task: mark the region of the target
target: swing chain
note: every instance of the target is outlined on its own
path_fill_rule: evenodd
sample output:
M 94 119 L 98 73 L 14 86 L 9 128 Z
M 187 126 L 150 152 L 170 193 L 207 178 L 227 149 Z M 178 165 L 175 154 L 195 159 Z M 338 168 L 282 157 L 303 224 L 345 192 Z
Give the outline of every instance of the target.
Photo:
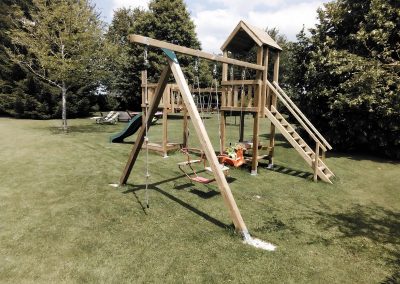
M 194 68 L 196 75 L 198 75 L 199 67 L 199 59 L 197 58 L 196 57 L 195 62 Z
M 217 76 L 217 66 L 215 63 L 213 67 L 213 73 L 212 71 L 213 75 L 213 79 L 215 79 Z
M 148 69 L 149 67 L 148 52 L 148 46 L 147 44 L 144 48 L 143 56 L 144 64 L 145 69 Z

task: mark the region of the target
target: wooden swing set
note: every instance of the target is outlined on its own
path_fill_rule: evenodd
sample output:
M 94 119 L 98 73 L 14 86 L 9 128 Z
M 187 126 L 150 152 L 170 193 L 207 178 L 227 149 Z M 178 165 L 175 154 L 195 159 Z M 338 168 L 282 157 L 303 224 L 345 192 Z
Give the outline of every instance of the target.
M 214 177 L 210 180 L 199 176 L 193 169 L 194 175 L 185 174 L 193 181 L 205 184 L 215 181 L 220 191 L 236 230 L 247 240 L 251 239 L 226 179 L 223 169 L 215 152 L 177 58 L 175 52 L 217 62 L 222 63 L 222 86 L 220 108 L 221 112 L 220 129 L 221 146 L 220 153 L 224 152 L 226 115 L 230 111 L 240 112 L 242 121 L 245 113 L 252 113 L 254 120 L 252 145 L 259 145 L 259 128 L 260 118 L 267 117 L 271 122 L 271 127 L 269 151 L 269 158 L 272 164 L 275 139 L 275 129 L 277 128 L 300 155 L 314 170 L 314 181 L 318 178 L 331 184 L 330 178 L 334 176 L 324 162 L 325 152 L 332 148 L 328 143 L 278 85 L 279 61 L 279 53 L 281 49 L 278 44 L 264 32 L 241 21 L 228 38 L 222 47 L 223 56 L 219 56 L 138 35 L 129 35 L 130 42 L 161 49 L 166 57 L 168 64 L 161 73 L 159 81 L 154 87 L 151 100 L 146 99 L 145 105 L 146 113 L 144 117 L 143 126 L 139 131 L 135 142 L 119 182 L 120 186 L 126 185 L 128 179 L 137 159 L 139 152 L 143 145 L 144 141 L 148 142 L 147 135 L 153 117 L 158 109 L 167 87 L 169 77 L 172 73 L 181 97 L 185 113 L 184 118 L 189 114 L 201 146 L 203 159 L 207 159 L 211 171 Z M 282 103 L 316 143 L 315 152 L 301 137 L 296 130 L 277 109 L 278 100 Z M 241 67 L 247 70 L 254 70 L 255 80 L 236 80 L 232 75 L 228 81 L 228 65 Z M 255 45 L 257 49 L 257 55 L 256 64 L 227 57 L 238 51 L 248 51 Z M 252 174 L 257 174 L 258 157 L 258 147 L 253 146 L 252 151 Z M 269 55 L 272 50 L 274 55 L 273 83 L 269 83 L 268 76 Z M 179 168 L 199 162 L 191 160 L 188 155 L 188 160 L 181 164 Z M 241 122 L 240 141 L 243 141 L 243 124 Z

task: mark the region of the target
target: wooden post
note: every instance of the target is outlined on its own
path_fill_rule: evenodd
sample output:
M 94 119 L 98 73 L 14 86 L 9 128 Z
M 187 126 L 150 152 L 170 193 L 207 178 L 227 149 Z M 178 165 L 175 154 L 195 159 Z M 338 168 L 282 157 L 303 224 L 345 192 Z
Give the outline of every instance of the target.
M 168 50 L 164 50 L 168 57 L 168 60 L 176 81 L 179 87 L 184 101 L 190 115 L 190 117 L 203 150 L 209 163 L 220 191 L 225 203 L 229 210 L 230 216 L 237 231 L 241 233 L 244 236 L 248 235 L 248 230 L 243 220 L 234 198 L 227 182 L 225 176 L 220 167 L 218 160 L 198 111 L 195 104 L 187 84 L 180 66 L 174 53 Z
M 269 48 L 266 48 L 265 51 L 264 60 L 263 64 L 265 69 L 263 72 L 262 80 L 263 80 L 262 84 L 261 99 L 261 117 L 265 117 L 265 108 L 263 107 L 267 106 L 268 108 L 267 104 L 269 97 L 267 93 L 268 91 L 267 83 L 268 77 L 268 68 L 269 52 Z
M 227 63 L 223 63 L 222 66 L 222 81 L 227 81 L 228 77 L 228 65 Z M 224 50 L 223 53 L 223 57 L 228 58 L 228 54 L 227 50 Z
M 162 143 L 163 155 L 165 159 L 168 155 L 168 151 L 167 147 L 168 141 L 168 109 L 164 104 L 163 113 L 163 137 Z M 164 94 L 164 98 L 166 97 Z
M 156 89 L 155 94 L 152 101 L 148 112 L 146 115 L 145 123 L 140 129 L 137 138 L 133 147 L 130 154 L 119 183 L 120 186 L 125 185 L 128 179 L 132 169 L 135 163 L 141 148 L 143 144 L 145 133 L 146 127 L 143 127 L 147 124 L 149 129 L 151 125 L 152 118 L 154 117 L 168 81 L 168 78 L 171 73 L 171 67 L 167 66 L 162 73 Z
M 240 112 L 240 117 L 239 134 L 239 141 L 242 142 L 244 141 L 244 130 L 245 114 L 242 112 Z
M 262 89 L 260 85 L 256 85 L 258 86 L 254 89 L 254 106 L 257 107 L 257 111 L 254 115 L 253 132 L 253 146 L 252 155 L 253 153 L 252 162 L 252 166 L 251 175 L 257 175 L 258 159 L 258 155 L 259 133 L 259 114 L 264 107 L 260 105 L 261 101 Z M 262 46 L 258 48 L 257 53 L 257 64 L 262 64 L 263 58 L 263 48 Z M 263 72 L 261 71 L 257 71 L 256 76 L 256 80 L 261 80 L 263 77 Z
M 188 108 L 184 107 L 183 120 L 183 148 L 187 148 L 188 146 L 189 131 L 188 124 L 188 114 L 187 109 Z
M 142 87 L 142 125 L 145 125 L 146 108 L 146 104 L 148 104 L 148 94 L 145 89 L 145 87 Z M 141 70 L 141 85 L 147 84 L 147 70 L 143 70 L 142 72 Z
M 270 130 L 270 150 L 269 155 L 270 163 L 269 167 L 273 166 L 274 162 L 273 160 L 274 158 L 275 135 L 276 130 L 274 125 L 271 121 Z M 278 82 L 279 76 L 279 53 L 278 51 L 274 62 L 274 66 L 273 81 L 274 81 Z M 277 108 L 277 98 L 276 94 L 274 94 L 270 93 L 271 97 L 271 105 Z
M 319 153 L 320 148 L 320 144 L 318 141 L 316 144 L 315 154 L 314 163 L 314 176 L 313 178 L 314 182 L 317 182 L 318 177 L 317 173 L 318 169 Z
M 280 52 L 277 52 L 277 54 L 274 63 L 273 81 L 274 81 L 278 83 L 279 79 L 279 68 L 280 56 Z M 272 105 L 277 109 L 278 109 L 277 104 L 277 96 L 275 94 L 272 96 L 273 100 Z
M 220 111 L 220 152 L 221 154 L 224 152 L 225 148 L 225 142 L 226 124 L 226 115 L 225 111 Z

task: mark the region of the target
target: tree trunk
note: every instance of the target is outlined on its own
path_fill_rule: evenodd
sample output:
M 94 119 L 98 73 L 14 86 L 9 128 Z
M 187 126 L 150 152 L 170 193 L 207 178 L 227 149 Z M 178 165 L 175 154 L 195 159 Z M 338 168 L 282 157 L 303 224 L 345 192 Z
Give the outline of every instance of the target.
M 68 128 L 67 123 L 66 106 L 66 91 L 65 82 L 62 82 L 61 92 L 62 94 L 62 125 L 64 132 L 67 132 Z

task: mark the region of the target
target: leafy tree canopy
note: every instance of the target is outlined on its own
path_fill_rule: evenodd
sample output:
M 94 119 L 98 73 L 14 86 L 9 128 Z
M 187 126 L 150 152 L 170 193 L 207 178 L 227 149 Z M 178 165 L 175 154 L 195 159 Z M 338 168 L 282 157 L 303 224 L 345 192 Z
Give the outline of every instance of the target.
M 16 8 L 13 14 L 16 24 L 14 29 L 9 33 L 13 43 L 13 47 L 8 49 L 10 55 L 13 60 L 28 70 L 35 76 L 45 82 L 59 89 L 62 96 L 62 115 L 64 128 L 66 128 L 66 99 L 67 91 L 78 93 L 83 89 L 96 88 L 103 73 L 103 59 L 102 28 L 101 23 L 94 9 L 88 1 L 60 0 L 33 0 L 34 9 L 30 10 L 29 17 L 20 9 Z M 88 100 L 84 101 L 89 105 Z
M 126 44 L 127 33 L 138 34 L 180 45 L 196 49 L 201 49 L 200 43 L 195 32 L 195 27 L 185 4 L 183 0 L 151 0 L 148 11 L 122 9 L 116 12 L 107 37 L 120 45 L 122 49 L 114 62 L 121 62 L 116 64 L 121 67 L 122 72 L 116 71 L 115 75 L 114 89 L 126 98 L 127 107 L 138 107 L 140 104 L 141 91 L 140 70 L 148 69 L 149 80 L 156 81 L 162 69 L 167 63 L 165 57 L 160 50 L 148 48 L 148 58 L 149 66 L 145 66 L 143 57 L 144 53 L 144 47 L 138 44 Z M 194 58 L 179 55 L 179 61 L 190 83 L 193 82 L 194 75 Z M 209 64 L 202 60 L 200 63 L 200 76 L 203 81 L 210 80 Z
M 384 154 L 392 158 L 400 158 L 400 67 L 399 63 L 400 45 L 400 5 L 399 1 L 373 0 L 362 1 L 350 0 L 338 0 L 326 4 L 324 9 L 318 9 L 318 17 L 320 22 L 311 32 L 311 37 L 307 39 L 303 30 L 298 36 L 299 41 L 292 46 L 292 55 L 293 67 L 290 75 L 293 92 L 297 91 L 297 97 L 303 109 L 337 148 L 343 150 L 363 150 Z

